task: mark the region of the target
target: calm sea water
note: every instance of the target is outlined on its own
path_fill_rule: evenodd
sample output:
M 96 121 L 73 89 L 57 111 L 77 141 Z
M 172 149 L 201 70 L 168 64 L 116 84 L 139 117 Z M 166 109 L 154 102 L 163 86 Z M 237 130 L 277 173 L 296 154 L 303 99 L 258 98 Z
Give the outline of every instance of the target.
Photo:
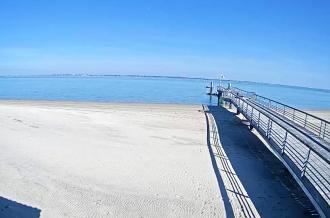
M 206 94 L 206 86 L 210 84 L 210 80 L 198 79 L 165 78 L 145 77 L 116 76 L 82 77 L 66 76 L 62 77 L 4 77 L 0 78 L 0 99 L 29 100 L 59 100 L 82 101 L 121 102 L 160 103 L 199 104 L 206 104 L 215 103 L 215 97 L 210 103 L 210 98 Z M 308 109 L 330 109 L 330 90 L 324 90 L 296 87 L 245 82 L 231 82 L 233 86 L 256 92 L 259 94 L 299 108 Z

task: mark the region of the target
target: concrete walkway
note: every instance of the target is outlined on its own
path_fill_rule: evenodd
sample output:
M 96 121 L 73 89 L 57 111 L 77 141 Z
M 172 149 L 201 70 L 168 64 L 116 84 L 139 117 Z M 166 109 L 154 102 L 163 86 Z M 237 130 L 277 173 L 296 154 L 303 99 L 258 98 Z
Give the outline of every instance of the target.
M 290 174 L 282 164 L 267 148 L 260 139 L 243 124 L 241 119 L 232 112 L 220 107 L 209 106 L 205 107 L 207 120 L 209 125 L 209 147 L 214 169 L 218 179 L 219 186 L 222 196 L 227 196 L 231 209 L 225 208 L 231 210 L 234 217 L 313 217 L 318 216 L 313 206 Z M 232 214 L 228 210 L 227 214 Z M 217 132 L 215 128 L 219 128 Z

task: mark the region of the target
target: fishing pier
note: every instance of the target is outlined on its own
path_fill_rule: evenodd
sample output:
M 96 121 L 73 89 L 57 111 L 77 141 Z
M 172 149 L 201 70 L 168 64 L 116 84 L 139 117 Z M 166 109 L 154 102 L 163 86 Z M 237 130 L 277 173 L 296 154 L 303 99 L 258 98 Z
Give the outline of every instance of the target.
M 283 164 L 291 174 L 313 204 L 321 217 L 330 217 L 330 122 L 299 109 L 290 106 L 268 98 L 256 94 L 256 93 L 229 86 L 225 88 L 221 86 L 215 88 L 212 82 L 208 88 L 208 95 L 212 98 L 213 96 L 217 98 L 219 107 L 224 102 L 230 107 L 235 107 L 237 115 L 242 114 L 248 123 L 250 129 L 255 129 L 270 146 L 272 152 Z

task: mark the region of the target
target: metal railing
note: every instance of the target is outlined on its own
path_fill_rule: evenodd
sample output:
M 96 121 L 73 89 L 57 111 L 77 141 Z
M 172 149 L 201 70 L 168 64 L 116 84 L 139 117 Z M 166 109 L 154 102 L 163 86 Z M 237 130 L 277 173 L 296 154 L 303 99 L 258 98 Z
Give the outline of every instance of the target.
M 242 96 L 247 97 L 264 106 L 274 111 L 290 120 L 309 131 L 314 134 L 318 137 L 330 143 L 330 122 L 326 120 L 301 110 L 276 101 L 263 96 L 258 95 L 253 92 L 249 92 L 235 87 L 232 90 Z
M 235 87 L 231 88 L 231 90 L 235 92 L 236 95 L 238 95 L 242 97 L 246 97 L 250 98 L 254 96 L 255 95 L 257 94 L 254 92 L 248 91 Z M 222 89 L 224 89 L 223 87 Z
M 273 148 L 282 158 L 289 170 L 303 185 L 307 192 L 312 198 L 310 198 L 314 204 L 316 203 L 319 208 L 325 216 L 330 217 L 330 211 L 329 207 L 330 203 L 330 150 L 322 148 L 312 141 L 306 142 L 306 138 L 305 140 L 291 128 L 287 128 L 285 124 L 275 117 L 270 116 L 261 109 L 247 100 L 238 93 L 223 90 L 225 95 L 230 98 L 232 102 L 239 112 L 243 114 L 253 127 L 257 129 L 260 134 L 267 139 Z

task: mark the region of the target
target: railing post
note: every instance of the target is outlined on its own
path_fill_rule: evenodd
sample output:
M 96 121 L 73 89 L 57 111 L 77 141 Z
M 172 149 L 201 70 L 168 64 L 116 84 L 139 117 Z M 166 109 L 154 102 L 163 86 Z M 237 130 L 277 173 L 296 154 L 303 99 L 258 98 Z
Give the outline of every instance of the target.
M 269 135 L 268 133 L 269 140 L 271 138 L 272 126 L 273 122 L 271 120 L 270 124 Z
M 295 118 L 295 109 L 293 109 L 293 122 Z
M 287 138 L 288 132 L 286 131 L 284 140 L 282 144 L 281 156 L 282 155 L 284 155 L 286 143 L 287 143 Z
M 311 149 L 309 149 L 307 155 L 307 156 L 304 162 L 301 174 L 301 178 L 305 176 L 306 168 L 307 170 L 307 165 L 309 160 Z
M 268 119 L 267 132 L 266 134 L 267 138 L 270 138 L 271 130 L 272 126 L 272 122 L 270 118 Z
M 323 120 L 321 120 L 320 128 L 319 133 L 319 137 L 321 137 L 322 133 Z
M 248 115 L 247 116 L 248 109 L 248 104 L 246 102 L 246 106 L 245 113 L 247 117 Z
M 257 100 L 257 96 L 255 92 L 253 95 L 253 98 L 256 102 Z
M 261 113 L 259 112 L 257 125 L 259 129 L 260 125 L 260 119 Z
M 286 108 L 284 105 L 283 114 L 285 117 Z
M 306 112 L 304 123 L 304 129 L 306 127 L 307 121 L 307 114 Z
M 244 112 L 244 108 L 245 102 L 243 101 L 241 101 L 241 111 L 242 115 Z
M 254 108 L 252 107 L 251 113 L 250 117 L 251 115 L 251 121 L 253 121 L 253 116 Z
M 322 138 L 324 139 L 325 138 L 325 134 L 327 126 L 327 123 L 324 124 L 323 134 Z

